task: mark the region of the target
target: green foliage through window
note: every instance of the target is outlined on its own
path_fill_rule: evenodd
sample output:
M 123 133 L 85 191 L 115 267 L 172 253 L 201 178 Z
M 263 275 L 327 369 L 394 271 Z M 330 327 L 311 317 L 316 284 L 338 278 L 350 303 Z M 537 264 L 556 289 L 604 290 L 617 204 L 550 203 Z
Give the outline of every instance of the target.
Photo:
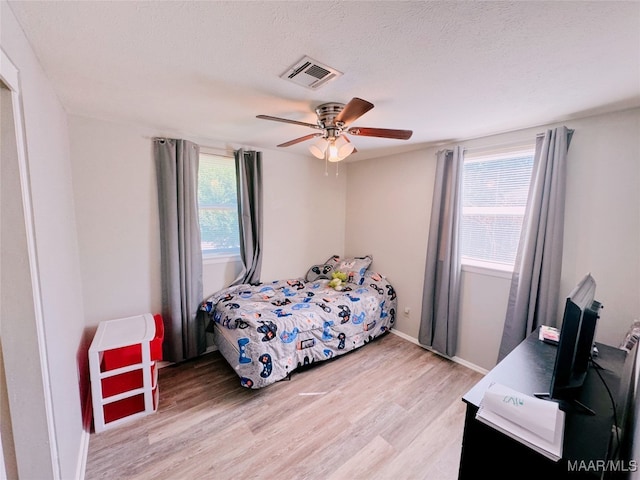
M 235 163 L 233 159 L 214 155 L 201 153 L 198 176 L 198 193 L 199 215 L 201 234 L 201 243 L 203 254 L 230 254 L 239 253 L 239 236 Z

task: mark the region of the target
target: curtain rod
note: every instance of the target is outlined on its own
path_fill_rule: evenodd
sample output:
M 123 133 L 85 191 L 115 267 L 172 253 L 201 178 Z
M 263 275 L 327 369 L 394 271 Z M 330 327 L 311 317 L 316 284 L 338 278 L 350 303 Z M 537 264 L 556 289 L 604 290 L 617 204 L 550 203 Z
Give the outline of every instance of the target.
M 545 132 L 537 133 L 533 140 L 520 139 L 522 140 L 516 140 L 509 142 L 499 143 L 480 146 L 467 148 L 463 147 L 463 151 L 469 151 L 484 150 L 500 148 L 512 147 L 520 145 L 525 146 L 523 145 L 531 144 L 535 143 L 535 139 L 542 138 L 545 136 Z M 575 129 L 568 129 L 568 143 L 570 143 L 573 134 Z
M 246 152 L 255 151 L 254 149 L 246 149 L 242 147 L 238 148 L 238 149 L 214 147 L 210 146 L 203 145 L 199 145 L 201 149 L 208 150 L 215 150 L 225 152 L 225 154 L 212 153 L 212 155 L 228 158 L 235 159 L 235 156 L 232 152 L 230 155 L 229 151 L 234 152 L 241 149 Z M 206 151 L 202 153 L 206 153 Z
M 217 147 L 213 147 L 204 145 L 199 145 L 201 149 L 201 152 L 204 148 L 204 150 L 215 150 L 220 151 L 225 153 L 223 154 L 215 153 L 214 155 L 227 158 L 235 158 L 235 156 L 234 155 L 229 153 L 229 149 L 225 149 Z M 204 151 L 203 153 L 207 153 L 208 152 Z
M 200 148 L 206 150 L 216 150 L 225 153 L 223 154 L 217 153 L 213 154 L 222 157 L 235 159 L 235 155 L 228 153 L 234 149 L 216 147 L 198 144 L 196 142 L 192 142 L 197 144 Z M 170 137 L 152 137 L 152 141 L 163 142 L 165 141 Z M 203 153 L 207 153 L 206 151 Z
M 533 139 L 528 139 L 516 140 L 509 142 L 498 143 L 486 145 L 482 145 L 474 147 L 462 147 L 465 152 L 481 151 L 486 150 L 492 150 L 496 149 L 514 147 L 520 146 L 535 145 L 535 139 L 544 136 L 544 134 L 539 134 Z

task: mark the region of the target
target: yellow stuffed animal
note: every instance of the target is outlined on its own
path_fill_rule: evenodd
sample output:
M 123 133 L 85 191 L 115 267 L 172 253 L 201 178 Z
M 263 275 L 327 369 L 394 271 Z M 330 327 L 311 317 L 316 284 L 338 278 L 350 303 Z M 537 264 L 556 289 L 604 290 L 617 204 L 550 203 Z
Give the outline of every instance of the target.
M 347 274 L 343 272 L 337 271 L 332 273 L 332 279 L 328 285 L 338 291 L 341 291 L 344 287 L 344 283 L 346 283 L 347 278 Z

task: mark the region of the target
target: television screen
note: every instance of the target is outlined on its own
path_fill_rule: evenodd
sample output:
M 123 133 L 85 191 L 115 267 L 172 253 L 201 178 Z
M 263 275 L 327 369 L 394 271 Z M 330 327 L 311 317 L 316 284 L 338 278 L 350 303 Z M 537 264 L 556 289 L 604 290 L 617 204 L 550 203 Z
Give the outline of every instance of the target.
M 574 288 L 569 294 L 566 299 L 549 394 L 537 395 L 560 401 L 568 400 L 590 410 L 576 401 L 575 397 L 586 376 L 593 347 L 593 342 L 600 309 L 602 305 L 594 299 L 596 287 L 595 279 L 588 273 Z

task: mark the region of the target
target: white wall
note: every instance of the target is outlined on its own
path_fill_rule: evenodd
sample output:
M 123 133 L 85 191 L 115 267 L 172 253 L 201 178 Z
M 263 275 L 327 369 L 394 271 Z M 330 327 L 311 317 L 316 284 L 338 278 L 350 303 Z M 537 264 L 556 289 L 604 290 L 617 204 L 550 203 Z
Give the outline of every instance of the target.
M 161 303 L 159 227 L 155 170 L 152 154 L 152 137 L 167 134 L 140 127 L 70 115 L 69 119 L 75 199 L 87 325 L 92 332 L 100 321 L 139 313 L 160 311 Z M 264 224 L 262 281 L 302 276 L 312 264 L 322 262 L 332 254 L 343 252 L 345 231 L 346 171 L 337 177 L 324 175 L 324 164 L 314 159 L 292 155 L 282 151 L 263 151 Z M 226 286 L 234 279 L 239 267 L 235 262 L 204 262 L 203 287 L 205 297 Z M 217 148 L 225 147 L 219 141 L 185 137 L 201 145 Z
M 426 255 L 426 241 L 430 216 L 433 186 L 435 174 L 435 150 L 411 152 L 384 158 L 348 163 L 346 253 L 355 256 L 369 254 L 373 255 L 372 269 L 386 276 L 398 292 L 398 313 L 395 328 L 416 339 L 418 335 L 418 322 L 422 299 L 421 295 Z M 410 309 L 409 316 L 404 314 L 405 307 Z
M 261 279 L 265 281 L 303 276 L 312 265 L 324 262 L 333 254 L 344 254 L 345 242 L 345 214 L 347 173 L 346 169 L 341 169 L 338 177 L 332 169 L 326 177 L 324 161 L 308 156 L 301 157 L 278 151 L 264 151 L 264 244 L 262 274 Z
M 30 178 L 39 282 L 42 305 L 46 359 L 50 376 L 50 385 L 43 380 L 52 400 L 53 449 L 58 455 L 52 459 L 42 459 L 50 453 L 42 451 L 34 443 L 28 461 L 34 469 L 43 462 L 49 462 L 52 469 L 62 478 L 73 478 L 80 472 L 88 437 L 83 429 L 81 396 L 85 389 L 79 384 L 87 379 L 79 379 L 79 373 L 86 364 L 86 351 L 83 344 L 84 314 L 71 181 L 71 168 L 69 158 L 68 130 L 66 114 L 8 5 L 3 0 L 0 4 L 1 30 L 0 45 L 19 70 L 23 103 L 26 150 Z M 47 425 L 39 425 L 39 431 L 21 431 L 20 435 L 32 435 L 35 440 L 48 430 Z M 25 356 L 24 361 L 28 363 L 35 360 Z
M 585 273 L 591 272 L 597 282 L 597 297 L 604 305 L 597 333 L 597 341 L 618 346 L 633 319 L 640 318 L 640 143 L 640 108 L 614 113 L 567 121 L 562 123 L 575 130 L 569 151 L 564 252 L 560 295 L 562 299 Z M 347 223 L 347 250 L 357 251 L 374 249 L 374 263 L 397 287 L 400 315 L 396 329 L 414 339 L 418 336 L 429 216 L 434 182 L 435 148 L 423 151 L 349 164 Z M 493 368 L 497 357 L 509 288 L 509 279 L 465 271 L 463 278 L 457 357 L 486 369 Z M 536 134 L 556 124 L 461 142 L 467 148 L 497 145 L 534 138 Z M 402 315 L 405 307 L 412 309 L 408 317 Z
M 125 317 L 148 312 L 157 313 L 161 307 L 159 226 L 157 193 L 152 155 L 151 133 L 145 130 L 123 127 L 114 123 L 94 121 L 69 115 L 72 170 L 80 256 L 87 327 L 95 327 L 102 320 Z
M 472 364 L 488 370 L 494 366 L 497 359 L 506 311 L 510 285 L 510 281 L 504 272 L 484 272 L 476 270 L 464 270 L 461 279 L 461 289 L 458 343 L 456 356 Z
M 629 111 L 567 122 L 575 131 L 568 155 L 568 173 L 565 238 L 561 287 L 565 295 L 585 273 L 591 272 L 597 283 L 597 297 L 604 305 L 598 327 L 597 340 L 618 347 L 632 321 L 640 317 L 640 108 Z

